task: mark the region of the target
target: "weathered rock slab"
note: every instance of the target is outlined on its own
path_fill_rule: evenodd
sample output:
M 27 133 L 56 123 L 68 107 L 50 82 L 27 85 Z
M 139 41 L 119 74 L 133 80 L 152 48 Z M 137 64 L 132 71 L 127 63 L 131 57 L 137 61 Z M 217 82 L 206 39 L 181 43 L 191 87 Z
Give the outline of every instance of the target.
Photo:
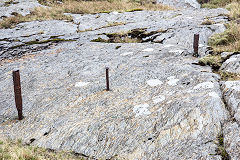
M 235 73 L 240 74 L 240 54 L 236 54 L 238 55 L 234 55 L 227 59 L 222 65 L 220 69 L 222 71 L 231 73 Z
M 121 48 L 115 49 L 118 44 L 87 43 L 80 46 L 77 41 L 56 46 L 35 57 L 30 57 L 17 62 L 2 64 L 0 81 L 1 91 L 1 111 L 2 118 L 1 131 L 12 138 L 21 138 L 24 142 L 47 148 L 69 150 L 96 158 L 109 158 L 114 157 L 132 159 L 174 159 L 178 158 L 185 159 L 202 159 L 218 158 L 214 155 L 217 146 L 214 141 L 221 130 L 221 124 L 229 117 L 221 97 L 221 91 L 218 82 L 219 78 L 216 74 L 212 73 L 210 68 L 192 64 L 193 56 L 183 56 L 179 53 L 171 52 L 160 44 L 121 44 Z M 25 120 L 18 122 L 10 122 L 15 118 L 16 114 L 12 89 L 12 83 L 11 70 L 19 68 L 21 72 Z M 110 92 L 105 91 L 105 66 L 110 67 Z M 127 52 L 132 54 L 122 54 Z
M 240 125 L 240 81 L 225 81 L 223 85 L 223 91 L 224 99 L 225 99 L 229 110 L 231 114 L 234 118 Z
M 1 4 L 0 5 L 0 21 L 2 17 L 8 17 L 12 16 L 17 13 L 22 15 L 24 16 L 28 14 L 30 14 L 31 10 L 32 10 L 36 7 L 38 7 L 43 6 L 39 4 L 37 0 L 16 0 L 12 1 L 8 0 L 3 0 L 5 1 Z
M 238 93 L 230 86 L 230 91 L 226 90 L 226 94 L 234 94 L 235 99 L 226 100 L 229 104 L 233 104 L 234 114 L 225 106 L 221 89 L 219 83 L 220 77 L 211 71 L 211 67 L 195 65 L 196 58 L 192 57 L 193 34 L 200 33 L 200 55 L 203 56 L 207 50 L 207 40 L 210 35 L 221 32 L 225 29 L 222 23 L 226 22 L 226 17 L 221 16 L 228 11 L 221 9 L 210 10 L 206 9 L 197 10 L 188 8 L 183 10 L 163 11 L 149 11 L 118 13 L 114 12 L 108 14 L 104 13 L 92 15 L 72 15 L 75 22 L 57 21 L 27 22 L 19 24 L 14 28 L 0 30 L 0 58 L 4 60 L 0 61 L 0 134 L 13 139 L 21 139 L 25 143 L 58 150 L 70 150 L 94 158 L 108 159 L 112 158 L 127 159 L 222 159 L 216 152 L 218 147 L 215 142 L 218 136 L 223 131 L 222 125 L 234 115 L 238 121 L 238 113 L 235 101 L 239 98 Z M 106 36 L 107 33 L 118 33 L 129 32 L 136 28 L 145 29 L 148 33 L 160 31 L 143 39 L 152 39 L 146 43 L 94 43 L 90 40 Z M 24 118 L 22 121 L 17 121 L 13 94 L 12 73 L 14 69 L 19 69 L 21 74 Z M 110 68 L 110 91 L 105 91 L 105 66 Z M 211 16 L 216 23 L 212 25 L 201 25 L 205 18 Z M 57 43 L 48 41 L 56 38 L 66 40 L 76 40 Z M 236 147 L 228 147 L 229 152 L 235 151 Z M 194 5 L 195 1 L 186 1 L 183 7 L 188 3 Z M 238 132 L 231 133 L 226 131 L 226 135 L 231 136 Z M 20 60 L 10 59 L 17 56 Z M 226 139 L 226 144 L 233 143 Z M 31 42 L 48 42 L 34 44 Z M 230 85 L 226 81 L 226 88 Z
M 224 142 L 226 150 L 231 157 L 232 160 L 236 160 L 240 159 L 240 128 L 239 123 L 235 122 L 230 122 L 224 125 Z
M 199 9 L 201 6 L 198 2 L 197 0 L 183 0 L 185 1 L 181 0 L 157 0 L 158 3 L 160 3 L 172 6 L 179 7 L 187 8 L 191 7 Z

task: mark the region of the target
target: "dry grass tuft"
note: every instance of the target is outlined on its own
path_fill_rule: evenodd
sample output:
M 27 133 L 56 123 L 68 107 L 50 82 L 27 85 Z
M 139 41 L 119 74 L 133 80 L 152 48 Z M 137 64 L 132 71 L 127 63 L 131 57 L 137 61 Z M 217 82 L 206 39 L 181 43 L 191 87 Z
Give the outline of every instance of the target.
M 240 74 L 236 73 L 233 73 L 220 71 L 220 72 L 217 73 L 222 77 L 220 78 L 224 81 L 231 81 L 240 80 Z
M 235 0 L 209 0 L 209 2 L 207 3 L 202 4 L 202 7 L 205 8 L 215 8 L 224 7 L 228 4 L 234 1 Z M 198 0 L 200 1 L 202 0 Z
M 236 19 L 240 18 L 240 2 L 233 2 L 229 4 L 226 6 L 226 10 L 227 8 L 230 12 L 230 16 L 232 19 Z
M 201 24 L 202 25 L 211 25 L 215 23 L 214 21 L 208 19 L 204 20 Z
M 232 23 L 231 23 L 227 25 L 227 30 L 222 33 L 216 34 L 210 37 L 209 41 L 209 45 L 213 47 L 215 52 L 219 53 L 220 52 L 227 51 L 231 52 L 240 51 L 240 24 Z
M 203 56 L 200 60 L 199 58 L 199 64 L 204 66 L 207 65 L 211 66 L 214 70 L 217 70 L 221 67 L 222 63 L 223 60 L 222 60 L 220 55 L 208 55 L 204 57 Z
M 42 4 L 50 6 L 48 7 L 43 7 L 35 8 L 29 15 L 25 16 L 20 15 L 16 15 L 13 17 L 6 18 L 1 21 L 0 22 L 0 28 L 10 28 L 15 26 L 16 24 L 24 22 L 39 20 L 39 21 L 44 20 L 72 20 L 72 17 L 68 15 L 64 15 L 64 13 L 84 14 L 107 13 L 114 11 L 123 12 L 128 11 L 128 12 L 144 10 L 150 10 L 154 11 L 159 10 L 168 10 L 173 9 L 168 6 L 159 4 L 148 3 L 144 0 L 144 3 L 140 3 L 132 1 L 124 0 L 115 0 L 109 1 L 105 0 L 99 1 L 90 1 L 68 0 L 63 0 L 62 3 L 57 2 L 59 1 L 53 0 L 40 0 L 38 1 Z
M 215 52 L 219 53 L 222 52 L 226 51 L 231 52 L 240 51 L 240 23 L 238 23 L 238 21 L 240 18 L 240 2 L 234 1 L 233 2 L 227 5 L 226 7 L 230 12 L 229 16 L 232 20 L 233 21 L 225 26 L 227 26 L 227 30 L 226 31 L 222 33 L 216 34 L 210 37 L 209 41 L 209 45 L 213 47 Z
M 62 4 L 54 4 L 50 6 L 52 7 L 61 10 L 66 13 L 70 13 L 81 14 L 86 13 L 90 14 L 95 13 L 108 13 L 114 11 L 122 12 L 127 11 L 150 10 L 167 10 L 172 9 L 168 6 L 167 6 L 159 4 L 154 4 L 150 3 L 142 4 L 134 2 L 130 2 L 126 0 L 122 0 L 120 1 L 116 0 L 111 2 L 112 1 L 79 1 L 69 0 L 67 1 L 66 1 Z
M 31 12 L 32 13 L 26 16 L 23 16 L 19 14 L 15 16 L 6 18 L 1 21 L 0 22 L 0 29 L 3 28 L 11 28 L 16 26 L 14 25 L 24 22 L 26 22 L 40 20 L 38 21 L 45 20 L 67 20 L 72 21 L 72 17 L 67 15 L 64 15 L 62 10 L 57 9 L 53 9 L 49 8 L 37 7 L 39 8 L 36 8 Z
M 7 140 L 1 140 L 0 143 L 0 159 L 3 160 L 83 160 L 83 158 L 82 157 L 78 157 L 69 152 L 57 152 L 49 151 L 46 149 L 28 146 L 23 146 L 20 141 L 15 142 Z

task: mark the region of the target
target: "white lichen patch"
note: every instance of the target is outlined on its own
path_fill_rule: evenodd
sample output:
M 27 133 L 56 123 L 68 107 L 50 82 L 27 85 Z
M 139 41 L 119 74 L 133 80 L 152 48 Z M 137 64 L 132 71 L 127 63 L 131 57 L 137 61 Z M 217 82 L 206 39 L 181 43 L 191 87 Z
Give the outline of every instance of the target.
M 210 92 L 208 95 L 214 98 L 220 98 L 220 96 L 215 92 Z
M 175 79 L 175 76 L 171 76 L 166 79 L 170 80 Z
M 119 12 L 115 11 L 114 12 L 110 12 L 115 15 L 119 14 Z
M 166 103 L 169 104 L 173 101 L 171 100 Z
M 179 81 L 179 79 L 175 79 L 175 76 L 172 76 L 167 78 L 169 81 L 166 83 L 171 86 L 176 86 L 178 81 Z
M 75 87 L 83 87 L 89 84 L 89 82 L 76 82 L 75 85 Z
M 163 48 L 167 48 L 175 46 L 171 44 L 167 44 L 163 46 Z
M 135 117 L 137 117 L 143 115 L 148 115 L 152 113 L 148 110 L 149 106 L 146 102 L 145 104 L 142 104 L 134 106 L 133 111 L 135 113 L 136 113 Z
M 132 55 L 134 53 L 132 52 L 124 52 L 126 53 L 122 53 L 121 56 L 125 56 Z
M 173 80 L 169 80 L 168 83 L 167 81 L 168 85 L 172 86 L 176 86 L 178 81 L 180 80 L 178 79 L 171 79 Z
M 152 80 L 148 80 L 147 83 L 149 85 L 152 87 L 159 86 L 157 85 L 162 85 L 163 83 L 163 82 L 157 79 L 150 79 Z
M 193 89 L 197 90 L 204 89 L 209 89 L 214 88 L 214 83 L 210 82 L 205 82 L 201 83 L 195 86 Z
M 154 104 L 156 104 L 161 102 L 165 100 L 165 96 L 161 95 L 159 96 L 153 97 L 152 99 Z
M 152 48 L 147 48 L 141 51 L 147 52 L 151 52 L 155 50 Z

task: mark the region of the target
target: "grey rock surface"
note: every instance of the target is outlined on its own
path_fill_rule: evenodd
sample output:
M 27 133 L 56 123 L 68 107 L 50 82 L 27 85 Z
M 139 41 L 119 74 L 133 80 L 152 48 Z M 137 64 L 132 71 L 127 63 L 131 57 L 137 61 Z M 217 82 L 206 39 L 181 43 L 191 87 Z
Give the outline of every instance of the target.
M 229 59 L 229 57 L 230 57 L 235 53 L 233 52 L 222 52 L 221 54 L 221 58 L 225 60 Z
M 191 7 L 199 9 L 201 6 L 198 2 L 197 0 L 157 0 L 158 3 L 160 3 L 172 6 L 184 8 L 188 8 Z
M 220 133 L 224 131 L 226 150 L 234 158 L 238 158 L 239 141 L 233 142 L 231 138 L 239 136 L 239 110 L 239 99 L 238 82 L 227 82 L 220 86 L 220 76 L 212 72 L 210 67 L 196 65 L 197 58 L 192 56 L 193 34 L 200 33 L 200 56 L 204 56 L 208 50 L 207 41 L 210 35 L 224 31 L 224 24 L 228 19 L 222 15 L 228 11 L 221 9 L 198 9 L 187 8 L 183 10 L 165 11 L 146 11 L 119 13 L 115 12 L 90 15 L 81 15 L 71 14 L 75 22 L 59 21 L 37 21 L 18 24 L 14 29 L 0 29 L 0 135 L 15 139 L 22 139 L 24 143 L 57 150 L 70 150 L 90 158 L 105 159 L 115 158 L 122 159 L 222 159 L 216 151 L 218 146 L 215 142 Z M 143 38 L 144 40 L 149 39 L 147 43 L 99 43 L 91 41 L 100 37 L 107 38 L 106 33 L 124 33 L 138 28 L 145 29 L 147 33 L 155 33 Z M 19 69 L 21 74 L 24 118 L 21 122 L 16 119 L 16 111 L 14 101 L 12 78 L 12 73 L 14 69 Z M 110 68 L 110 91 L 105 91 L 105 66 Z M 200 25 L 209 16 L 217 23 L 213 25 Z M 228 122 L 235 116 L 236 122 Z
M 76 34 L 77 29 L 77 25 L 72 23 L 61 21 L 54 20 L 52 21 L 44 21 L 40 22 L 38 21 L 22 23 L 18 25 L 15 28 L 11 29 L 0 29 L 0 37 L 2 38 L 0 41 L 0 59 L 18 57 L 20 57 L 27 54 L 31 54 L 37 51 L 45 49 L 50 47 L 51 45 L 47 43 L 37 44 L 38 43 L 50 40 L 59 39 L 60 36 L 65 36 L 63 40 L 67 40 L 71 39 L 72 40 L 78 37 L 72 37 L 73 34 Z M 32 45 L 28 45 L 27 43 L 33 43 Z
M 240 130 L 239 123 L 235 122 L 230 122 L 226 124 L 224 128 L 224 140 L 225 146 L 227 151 L 231 157 L 232 160 L 236 160 L 240 159 Z

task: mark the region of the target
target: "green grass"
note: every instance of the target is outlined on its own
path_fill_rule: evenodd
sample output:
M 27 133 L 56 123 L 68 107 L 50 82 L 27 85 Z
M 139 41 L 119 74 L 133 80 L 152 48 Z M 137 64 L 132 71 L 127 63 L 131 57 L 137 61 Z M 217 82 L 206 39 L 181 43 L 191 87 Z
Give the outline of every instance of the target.
M 220 55 L 208 55 L 204 57 L 203 56 L 200 60 L 199 58 L 199 64 L 205 66 L 203 65 L 207 65 L 211 66 L 214 70 L 217 70 L 221 67 L 223 60 L 222 60 Z
M 217 152 L 216 155 L 220 155 L 222 160 L 230 160 L 230 157 L 225 148 L 224 143 L 224 138 L 222 133 L 218 135 L 217 139 L 217 143 L 218 147 L 216 151 Z

